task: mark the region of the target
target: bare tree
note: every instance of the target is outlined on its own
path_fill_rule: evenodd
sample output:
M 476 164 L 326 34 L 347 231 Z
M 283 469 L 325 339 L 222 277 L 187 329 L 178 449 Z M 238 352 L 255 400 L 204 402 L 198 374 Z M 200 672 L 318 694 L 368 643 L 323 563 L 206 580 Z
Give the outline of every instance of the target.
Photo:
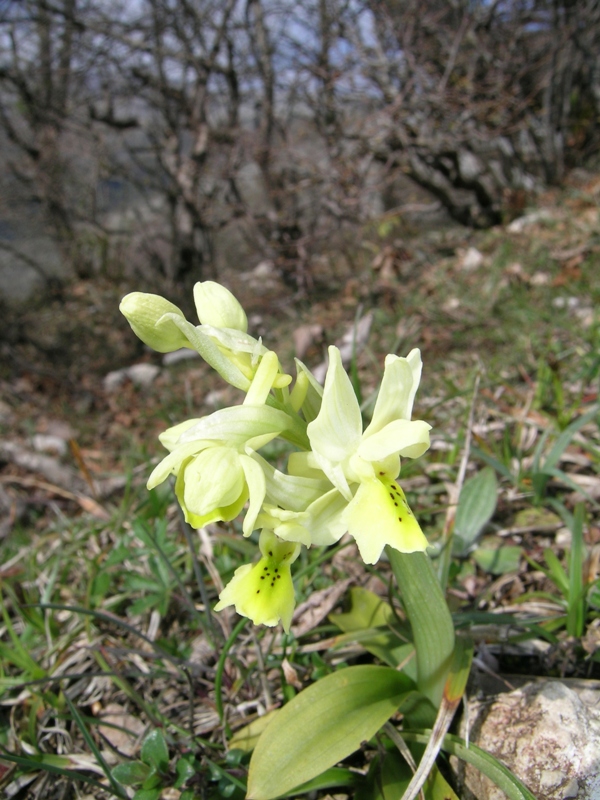
M 500 221 L 506 190 L 533 189 L 536 183 L 561 180 L 567 159 L 567 142 L 581 121 L 581 104 L 596 98 L 600 40 L 597 1 L 579 3 L 541 0 L 531 3 L 496 0 L 491 3 L 474 3 L 462 0 L 450 4 L 429 0 L 372 0 L 364 8 L 350 8 L 345 17 L 345 34 L 360 56 L 362 73 L 380 98 L 377 131 L 369 130 L 365 144 L 384 163 L 394 162 L 420 184 L 436 194 L 456 218 L 467 224 L 484 225 Z M 597 133 L 589 123 L 585 138 L 597 140 Z
M 74 56 L 81 30 L 77 0 L 56 0 L 55 4 L 40 0 L 24 0 L 20 3 L 10 3 L 0 24 L 2 53 L 0 65 L 0 116 L 4 133 L 13 147 L 8 166 L 31 197 L 42 204 L 47 220 L 63 243 L 69 242 L 72 234 L 73 210 L 69 205 L 67 186 L 70 173 L 63 140 L 76 122 L 71 98 L 75 89 Z

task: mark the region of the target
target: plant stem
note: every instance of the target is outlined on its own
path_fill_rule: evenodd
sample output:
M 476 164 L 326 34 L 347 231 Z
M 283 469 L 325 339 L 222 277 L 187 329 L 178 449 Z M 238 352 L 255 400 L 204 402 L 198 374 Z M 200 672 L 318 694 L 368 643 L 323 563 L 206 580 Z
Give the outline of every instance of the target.
M 223 646 L 216 668 L 215 683 L 215 705 L 222 725 L 225 723 L 224 712 L 224 707 L 222 693 L 222 684 L 226 658 L 237 637 L 241 632 L 248 621 L 247 617 L 241 617 L 237 623 L 229 637 Z M 226 725 L 226 733 L 229 734 Z
M 438 708 L 442 699 L 445 682 L 452 660 L 454 648 L 454 629 L 451 616 L 437 577 L 429 558 L 424 552 L 402 553 L 389 547 L 386 550 L 401 594 L 406 614 L 412 628 L 417 661 L 418 689 Z

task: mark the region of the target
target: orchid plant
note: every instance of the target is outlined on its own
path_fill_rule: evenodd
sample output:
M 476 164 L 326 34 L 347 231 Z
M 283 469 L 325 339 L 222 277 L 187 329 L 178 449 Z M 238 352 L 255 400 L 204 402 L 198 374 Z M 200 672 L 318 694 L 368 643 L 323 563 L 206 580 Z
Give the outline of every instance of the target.
M 328 347 L 329 363 L 323 387 L 303 363 L 296 358 L 295 380 L 283 370 L 277 354 L 248 333 L 247 317 L 237 299 L 224 287 L 208 280 L 193 287 L 199 325 L 189 322 L 179 308 L 159 296 L 136 292 L 124 296 L 120 309 L 141 341 L 163 354 L 183 347 L 196 350 L 219 375 L 244 394 L 241 404 L 172 426 L 159 437 L 168 453 L 149 476 L 148 489 L 174 475 L 175 493 L 188 523 L 196 529 L 218 521 L 228 522 L 243 514 L 242 532 L 246 538 L 258 531 L 258 561 L 241 566 L 221 592 L 215 611 L 231 607 L 257 625 L 281 626 L 289 633 L 295 606 L 292 566 L 303 548 L 330 546 L 349 533 L 366 565 L 375 565 L 386 551 L 412 632 L 413 678 L 403 675 L 400 662 L 387 657 L 388 666 L 351 667 L 331 675 L 305 690 L 279 711 L 261 735 L 250 765 L 248 797 L 261 800 L 277 797 L 322 773 L 370 739 L 399 708 L 412 727 L 434 727 L 427 746 L 416 772 L 406 780 L 406 799 L 414 797 L 433 773 L 433 763 L 466 683 L 471 651 L 455 634 L 447 604 L 426 551 L 429 545 L 398 481 L 402 458 L 419 458 L 429 447 L 429 423 L 411 418 L 422 367 L 420 351 L 414 348 L 406 357 L 388 355 L 371 422 L 363 429 L 361 409 L 337 347 Z M 275 468 L 260 451 L 278 437 L 291 445 L 285 471 Z M 391 725 L 388 732 L 394 742 L 397 730 Z M 305 730 L 314 731 L 307 746 Z M 443 778 L 435 772 L 437 791 Z M 235 746 L 243 748 L 243 736 Z

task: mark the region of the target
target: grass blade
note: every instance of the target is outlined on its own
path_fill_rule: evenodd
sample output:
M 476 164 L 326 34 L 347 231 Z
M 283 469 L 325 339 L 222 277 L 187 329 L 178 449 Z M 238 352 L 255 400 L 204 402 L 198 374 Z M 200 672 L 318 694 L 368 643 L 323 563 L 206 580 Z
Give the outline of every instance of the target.
M 75 705 L 65 691 L 64 697 L 73 717 L 77 724 L 85 740 L 110 783 L 114 793 L 119 797 L 125 797 L 112 775 L 109 767 L 96 744 L 87 727 L 81 715 Z
M 583 538 L 584 506 L 580 502 L 575 509 L 571 546 L 569 561 L 567 620 L 567 630 L 570 636 L 579 637 L 583 635 L 585 624 L 585 591 L 583 583 L 583 563 L 585 555 L 584 551 Z

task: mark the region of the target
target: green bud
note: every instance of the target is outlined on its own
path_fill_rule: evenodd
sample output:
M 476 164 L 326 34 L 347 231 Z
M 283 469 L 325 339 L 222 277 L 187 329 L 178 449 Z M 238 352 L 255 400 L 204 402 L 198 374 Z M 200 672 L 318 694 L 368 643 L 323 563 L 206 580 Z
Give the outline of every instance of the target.
M 195 303 L 199 320 L 203 324 L 218 328 L 226 328 L 246 332 L 248 327 L 247 317 L 241 305 L 231 292 L 223 286 L 213 281 L 196 282 L 193 290 Z
M 120 310 L 126 318 L 135 334 L 147 345 L 159 352 L 164 353 L 175 351 L 183 347 L 191 348 L 190 343 L 173 320 L 171 314 L 186 319 L 179 308 L 161 296 L 149 293 L 133 292 L 123 298 L 120 305 Z

